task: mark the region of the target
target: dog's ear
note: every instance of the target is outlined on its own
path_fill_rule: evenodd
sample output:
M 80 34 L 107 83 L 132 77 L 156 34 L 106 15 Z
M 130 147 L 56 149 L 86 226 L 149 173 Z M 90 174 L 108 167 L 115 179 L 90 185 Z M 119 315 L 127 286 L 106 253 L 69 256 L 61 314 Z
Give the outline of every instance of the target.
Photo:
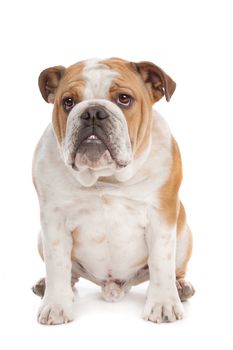
M 41 72 L 41 73 L 38 80 L 39 88 L 42 95 L 46 102 L 50 103 L 54 103 L 57 88 L 61 79 L 64 74 L 66 68 L 62 66 L 56 66 L 54 67 L 48 68 Z
M 155 102 L 159 100 L 165 95 L 167 101 L 169 101 L 176 88 L 176 83 L 160 68 L 154 64 L 150 62 L 143 61 L 143 62 L 136 63 L 132 63 L 133 67 L 141 76 L 144 82 L 150 89 L 151 90 L 154 101 Z

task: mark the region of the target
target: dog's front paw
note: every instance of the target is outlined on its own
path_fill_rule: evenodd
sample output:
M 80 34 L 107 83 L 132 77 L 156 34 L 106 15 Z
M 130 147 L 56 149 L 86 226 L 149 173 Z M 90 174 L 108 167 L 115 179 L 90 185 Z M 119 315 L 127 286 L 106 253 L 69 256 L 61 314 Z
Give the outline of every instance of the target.
M 173 322 L 177 320 L 179 320 L 183 318 L 184 312 L 183 306 L 179 299 L 180 298 L 175 297 L 165 298 L 164 300 L 160 298 L 156 298 L 156 296 L 152 296 L 154 297 L 148 297 L 147 300 L 146 304 L 144 309 L 143 318 L 148 321 L 148 320 L 156 323 L 169 322 Z
M 56 325 L 60 324 L 67 323 L 73 320 L 73 302 L 71 301 L 60 301 L 56 300 L 48 299 L 45 298 L 42 303 L 41 307 L 39 308 L 38 315 L 38 322 L 45 325 Z

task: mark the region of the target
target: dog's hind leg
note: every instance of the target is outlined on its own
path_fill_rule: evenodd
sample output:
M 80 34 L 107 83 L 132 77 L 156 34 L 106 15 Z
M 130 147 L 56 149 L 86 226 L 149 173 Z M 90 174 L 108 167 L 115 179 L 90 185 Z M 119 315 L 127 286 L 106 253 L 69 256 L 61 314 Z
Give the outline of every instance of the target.
M 46 286 L 45 279 L 46 278 L 42 278 L 34 285 L 33 285 L 32 289 L 33 293 L 37 295 L 42 298 L 43 298 L 45 290 L 45 284 Z M 38 238 L 38 242 L 37 246 L 39 254 L 43 261 L 44 261 L 43 248 L 41 234 L 41 232 L 39 232 Z
M 177 279 L 176 282 L 176 284 L 178 292 L 180 299 L 182 302 L 185 301 L 190 298 L 195 294 L 195 290 L 191 283 L 186 281 L 183 279 Z
M 45 278 L 41 278 L 35 285 L 33 285 L 32 289 L 33 293 L 37 295 L 42 298 L 43 298 L 46 286 Z M 78 283 L 78 278 L 74 278 L 72 275 L 71 285 L 73 289 L 75 284 L 77 281 Z
M 192 234 L 190 229 L 186 222 L 186 216 L 184 208 L 182 203 L 180 201 L 180 207 L 177 225 L 177 235 L 176 258 L 176 284 L 179 296 L 181 301 L 184 301 L 190 298 L 195 294 L 195 290 L 191 283 L 186 281 L 185 278 L 188 263 L 191 256 L 192 250 Z
M 43 298 L 45 290 L 45 278 L 41 278 L 35 285 L 33 285 L 32 289 L 33 293 L 37 295 L 42 298 Z

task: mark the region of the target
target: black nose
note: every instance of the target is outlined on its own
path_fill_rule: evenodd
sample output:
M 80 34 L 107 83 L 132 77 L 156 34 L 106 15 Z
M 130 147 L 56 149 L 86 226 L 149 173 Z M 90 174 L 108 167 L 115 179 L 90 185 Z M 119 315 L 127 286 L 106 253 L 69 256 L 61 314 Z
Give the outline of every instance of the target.
M 105 119 L 109 117 L 109 114 L 103 108 L 99 107 L 89 107 L 81 114 L 80 118 L 86 121 L 94 123 L 96 121 L 100 121 Z

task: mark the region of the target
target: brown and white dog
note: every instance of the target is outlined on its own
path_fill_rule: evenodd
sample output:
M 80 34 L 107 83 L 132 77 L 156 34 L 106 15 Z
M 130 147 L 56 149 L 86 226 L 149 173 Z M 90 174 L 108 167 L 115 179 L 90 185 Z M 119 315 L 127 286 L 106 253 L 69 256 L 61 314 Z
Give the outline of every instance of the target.
M 57 66 L 44 70 L 39 77 L 39 85 L 43 98 L 48 102 L 54 104 L 52 123 L 45 131 L 36 148 L 33 165 L 33 177 L 40 204 L 41 222 L 41 232 L 39 238 L 39 252 L 46 265 L 46 278 L 39 281 L 33 288 L 35 293 L 43 296 L 42 304 L 39 310 L 38 319 L 41 324 L 56 324 L 65 323 L 73 319 L 73 286 L 79 277 L 83 277 L 101 286 L 103 298 L 108 301 L 117 301 L 133 286 L 150 279 L 143 316 L 144 319 L 159 323 L 163 321 L 174 321 L 183 317 L 183 307 L 181 302 L 195 294 L 192 285 L 184 280 L 187 265 L 192 249 L 192 235 L 186 222 L 185 211 L 178 195 L 182 177 L 182 169 L 179 149 L 164 119 L 152 109 L 153 104 L 164 96 L 169 101 L 175 89 L 175 83 L 162 69 L 149 62 L 132 63 L 121 59 L 113 58 L 105 60 L 91 60 L 80 62 L 69 67 Z

